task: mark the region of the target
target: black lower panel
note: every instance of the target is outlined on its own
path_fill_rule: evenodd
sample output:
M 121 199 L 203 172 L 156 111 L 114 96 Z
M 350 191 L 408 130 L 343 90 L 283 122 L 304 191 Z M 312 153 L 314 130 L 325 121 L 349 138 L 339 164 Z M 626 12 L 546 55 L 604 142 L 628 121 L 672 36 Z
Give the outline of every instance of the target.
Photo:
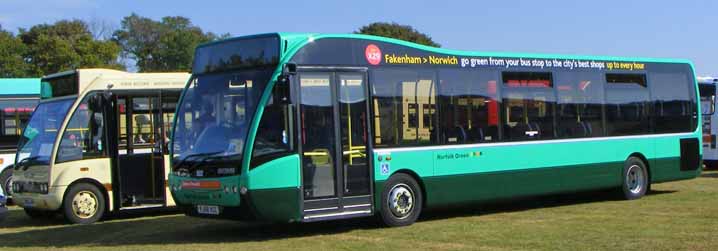
M 700 146 L 697 138 L 688 138 L 686 139 L 681 139 L 680 142 L 681 159 L 680 164 L 680 169 L 683 171 L 697 170 L 701 165 L 701 159 L 699 150 Z
M 164 174 L 162 158 L 153 158 L 152 154 L 129 154 L 119 156 L 119 163 L 121 187 L 120 188 L 124 206 L 129 206 L 130 204 L 145 203 L 149 203 L 153 201 L 161 201 L 164 196 Z

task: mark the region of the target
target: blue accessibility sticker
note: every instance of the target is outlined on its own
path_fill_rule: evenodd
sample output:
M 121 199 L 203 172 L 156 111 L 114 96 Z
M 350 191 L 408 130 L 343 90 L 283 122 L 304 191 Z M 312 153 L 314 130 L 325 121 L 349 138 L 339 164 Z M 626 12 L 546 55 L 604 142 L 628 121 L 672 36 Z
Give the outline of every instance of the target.
M 384 175 L 388 175 L 390 171 L 390 168 L 389 163 L 381 163 L 381 174 Z

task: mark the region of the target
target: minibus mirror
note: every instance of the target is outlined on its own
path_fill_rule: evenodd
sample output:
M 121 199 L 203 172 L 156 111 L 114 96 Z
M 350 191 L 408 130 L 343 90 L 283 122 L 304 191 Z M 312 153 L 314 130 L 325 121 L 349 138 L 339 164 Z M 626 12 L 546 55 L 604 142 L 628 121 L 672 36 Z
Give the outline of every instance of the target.
M 88 103 L 88 108 L 95 111 L 102 111 L 102 106 L 104 97 L 101 95 L 93 95 L 89 98 Z

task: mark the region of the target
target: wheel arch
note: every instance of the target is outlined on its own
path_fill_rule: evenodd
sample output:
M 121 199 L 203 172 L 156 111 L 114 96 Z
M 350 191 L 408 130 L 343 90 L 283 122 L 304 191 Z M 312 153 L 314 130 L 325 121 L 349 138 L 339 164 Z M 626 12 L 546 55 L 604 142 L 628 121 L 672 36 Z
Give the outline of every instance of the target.
M 626 159 L 627 160 L 632 157 L 634 157 L 638 158 L 644 163 L 646 167 L 646 171 L 648 175 L 648 186 L 649 190 L 652 182 L 652 174 L 650 162 L 648 160 L 642 153 L 638 152 L 633 152 L 635 153 L 631 153 Z
M 90 178 L 82 178 L 72 182 L 72 183 L 68 185 L 66 190 L 64 191 L 62 199 L 61 208 L 65 207 L 64 206 L 64 201 L 71 187 L 78 184 L 85 183 L 92 185 L 98 188 L 98 190 L 102 193 L 104 202 L 105 202 L 105 209 L 107 212 L 111 211 L 112 205 L 110 205 L 110 201 L 109 194 L 105 187 L 98 181 L 94 179 Z
M 420 187 L 423 200 L 422 203 L 422 208 L 426 208 L 428 198 L 427 197 L 427 191 L 424 183 L 420 176 L 415 172 L 409 169 L 402 169 L 395 171 L 390 177 L 400 173 L 408 175 L 414 179 Z

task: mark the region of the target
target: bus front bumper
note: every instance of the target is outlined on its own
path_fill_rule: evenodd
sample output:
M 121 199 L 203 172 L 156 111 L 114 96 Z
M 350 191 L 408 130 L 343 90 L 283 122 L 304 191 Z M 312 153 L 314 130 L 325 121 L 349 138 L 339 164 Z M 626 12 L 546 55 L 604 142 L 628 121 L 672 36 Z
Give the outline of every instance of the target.
M 63 187 L 50 187 L 47 194 L 33 193 L 28 193 L 26 192 L 13 194 L 13 202 L 17 205 L 23 208 L 47 211 L 53 211 L 57 210 L 61 207 L 64 191 L 66 187 L 62 186 Z

